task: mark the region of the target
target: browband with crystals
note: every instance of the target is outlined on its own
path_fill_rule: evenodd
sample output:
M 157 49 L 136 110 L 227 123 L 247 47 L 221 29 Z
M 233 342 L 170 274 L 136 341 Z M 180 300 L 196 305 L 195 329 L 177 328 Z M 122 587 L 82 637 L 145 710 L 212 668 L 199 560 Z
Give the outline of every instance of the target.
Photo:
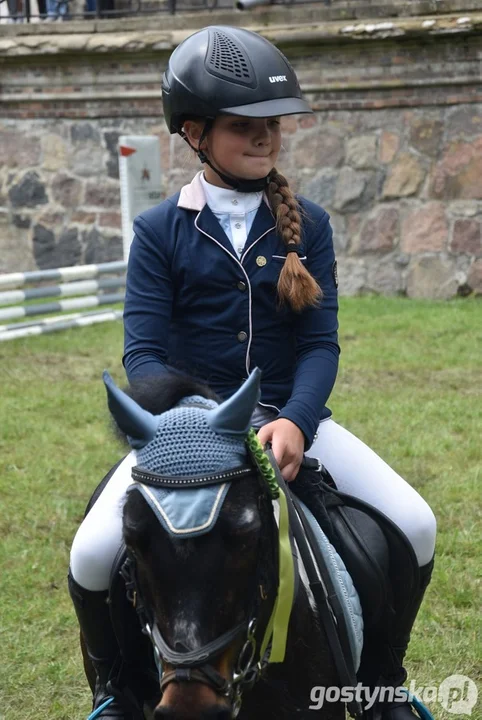
M 213 474 L 209 474 L 197 476 L 164 476 L 148 470 L 139 466 L 134 466 L 131 472 L 133 480 L 144 484 L 158 487 L 175 488 L 194 488 L 223 483 L 245 477 L 253 474 L 254 470 L 253 466 L 240 466 L 234 469 Z

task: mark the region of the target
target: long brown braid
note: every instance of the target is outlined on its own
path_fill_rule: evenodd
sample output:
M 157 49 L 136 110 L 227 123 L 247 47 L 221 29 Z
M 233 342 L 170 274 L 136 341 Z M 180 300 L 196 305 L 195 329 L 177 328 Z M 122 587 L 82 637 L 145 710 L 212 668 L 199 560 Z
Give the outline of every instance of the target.
M 323 296 L 322 290 L 315 279 L 303 264 L 296 252 L 289 252 L 280 274 L 277 287 L 278 296 L 281 303 L 287 302 L 293 310 L 298 312 L 308 307 L 317 305 Z M 269 203 L 276 220 L 278 232 L 281 236 L 285 245 L 301 245 L 301 221 L 300 206 L 285 177 L 274 168 L 270 174 L 270 181 L 267 191 Z

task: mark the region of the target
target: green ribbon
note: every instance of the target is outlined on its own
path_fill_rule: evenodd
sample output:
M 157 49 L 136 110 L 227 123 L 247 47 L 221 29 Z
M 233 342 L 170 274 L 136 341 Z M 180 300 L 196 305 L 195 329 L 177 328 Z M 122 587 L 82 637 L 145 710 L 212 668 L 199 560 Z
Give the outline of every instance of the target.
M 255 430 L 252 427 L 249 431 L 245 441 L 250 452 L 253 460 L 257 466 L 262 476 L 269 486 L 271 497 L 276 500 L 279 496 L 280 490 L 274 470 L 271 465 L 270 461 L 261 444 Z
M 285 657 L 287 637 L 290 616 L 294 598 L 294 570 L 293 559 L 289 534 L 289 520 L 287 500 L 284 491 L 280 488 L 270 462 L 254 430 L 250 428 L 246 442 L 255 463 L 269 486 L 271 497 L 279 500 L 279 569 L 278 592 L 271 617 L 268 623 L 263 641 L 260 650 L 260 656 L 263 657 L 269 642 L 272 637 L 272 644 L 269 663 L 283 662 Z

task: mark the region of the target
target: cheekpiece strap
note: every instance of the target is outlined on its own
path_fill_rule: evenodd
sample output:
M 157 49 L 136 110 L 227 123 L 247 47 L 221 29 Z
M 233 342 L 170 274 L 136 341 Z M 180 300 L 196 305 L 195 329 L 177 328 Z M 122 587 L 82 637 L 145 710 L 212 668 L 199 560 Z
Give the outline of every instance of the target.
M 174 488 L 194 488 L 203 487 L 209 485 L 219 484 L 243 478 L 253 474 L 253 467 L 249 466 L 240 466 L 231 470 L 224 471 L 219 473 L 196 476 L 165 476 L 148 470 L 140 466 L 134 466 L 131 472 L 133 480 L 140 483 L 157 487 Z

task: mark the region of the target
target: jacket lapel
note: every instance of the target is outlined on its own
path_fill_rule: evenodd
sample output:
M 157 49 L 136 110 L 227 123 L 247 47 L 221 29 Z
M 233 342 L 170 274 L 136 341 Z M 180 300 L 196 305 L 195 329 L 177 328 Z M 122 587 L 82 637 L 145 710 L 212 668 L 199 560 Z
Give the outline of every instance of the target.
M 196 223 L 199 230 L 210 238 L 218 243 L 237 261 L 239 260 L 230 240 L 222 228 L 219 222 L 207 204 L 204 205 L 197 218 Z M 275 230 L 276 223 L 272 213 L 266 201 L 264 199 L 256 214 L 248 236 L 243 254 L 243 260 L 246 253 L 259 239 L 263 237 L 271 231 Z M 196 176 L 192 184 L 194 186 L 196 181 L 200 184 Z M 183 190 L 190 189 L 191 186 L 186 186 Z M 179 202 L 179 206 L 184 206 Z
M 232 244 L 222 228 L 218 220 L 212 212 L 208 205 L 206 204 L 200 213 L 197 219 L 197 226 L 200 231 L 216 241 L 236 259 L 238 259 L 234 250 Z
M 243 261 L 245 255 L 256 242 L 259 239 L 271 231 L 275 230 L 276 224 L 275 220 L 267 203 L 263 200 L 257 212 L 248 236 L 243 254 Z

